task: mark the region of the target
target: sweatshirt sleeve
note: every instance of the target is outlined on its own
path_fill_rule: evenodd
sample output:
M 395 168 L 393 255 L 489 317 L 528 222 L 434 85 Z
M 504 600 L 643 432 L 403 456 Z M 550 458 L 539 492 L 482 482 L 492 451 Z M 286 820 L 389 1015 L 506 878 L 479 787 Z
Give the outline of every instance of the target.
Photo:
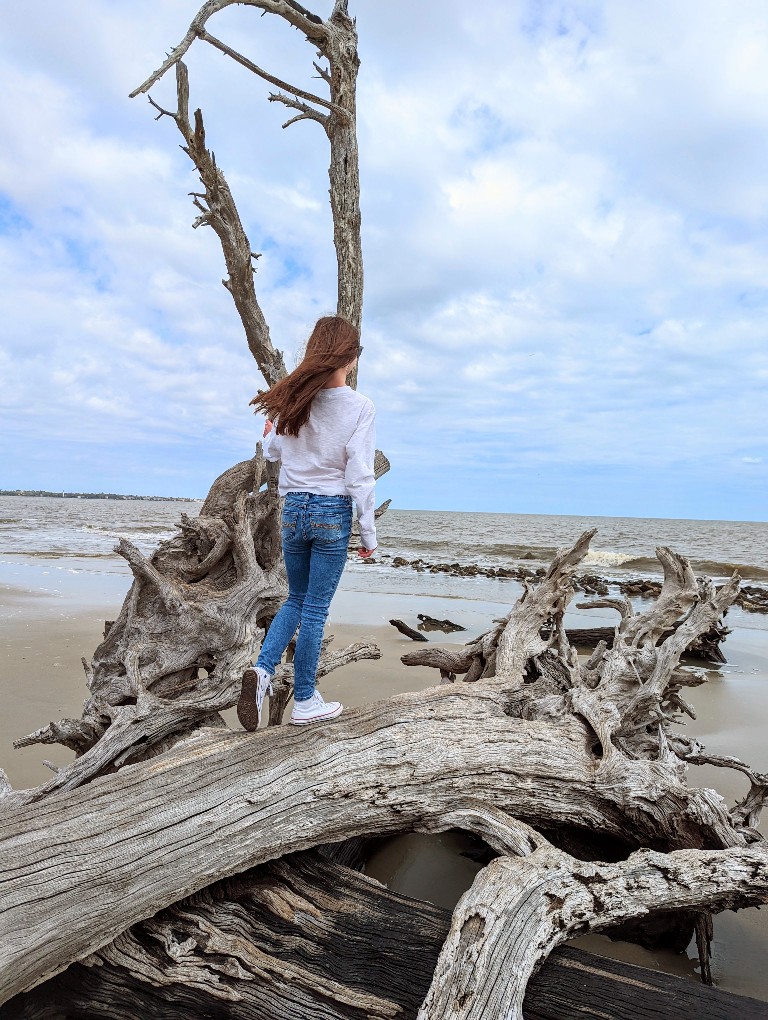
M 273 428 L 268 435 L 262 438 L 262 449 L 264 457 L 269 462 L 281 461 L 280 437 L 278 436 L 275 428 Z
M 362 411 L 356 427 L 346 446 L 347 458 L 345 481 L 347 491 L 353 498 L 357 507 L 362 547 L 369 549 L 375 549 L 377 545 L 374 511 L 375 507 L 375 484 L 374 469 L 375 447 L 375 407 L 368 400 Z

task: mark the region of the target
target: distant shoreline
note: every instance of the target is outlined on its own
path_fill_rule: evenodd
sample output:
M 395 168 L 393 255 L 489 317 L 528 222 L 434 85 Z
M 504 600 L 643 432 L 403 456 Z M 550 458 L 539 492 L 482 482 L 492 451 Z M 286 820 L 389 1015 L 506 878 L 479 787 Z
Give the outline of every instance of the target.
M 86 499 L 148 501 L 198 502 L 202 501 L 194 497 L 176 497 L 148 496 L 128 494 L 102 493 L 57 492 L 38 490 L 0 490 L 0 496 L 42 497 L 59 498 Z

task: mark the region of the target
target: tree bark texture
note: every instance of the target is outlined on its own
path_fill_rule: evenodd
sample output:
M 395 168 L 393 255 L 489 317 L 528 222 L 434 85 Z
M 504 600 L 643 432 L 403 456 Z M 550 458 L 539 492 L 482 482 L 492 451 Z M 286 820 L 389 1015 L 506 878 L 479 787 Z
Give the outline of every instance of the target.
M 310 850 L 275 861 L 213 885 L 128 930 L 109 945 L 28 994 L 13 998 L 0 1013 L 4 1020 L 131 1020 L 140 1013 L 161 1020 L 203 1016 L 231 1020 L 342 1020 L 391 1017 L 414 1020 L 427 992 L 452 919 L 448 910 L 392 892 L 375 881 Z M 610 1016 L 616 1020 L 678 1020 L 682 1000 L 700 1020 L 754 1020 L 765 1015 L 764 1004 L 698 986 L 690 981 L 600 959 L 575 949 L 555 949 L 528 987 L 523 1008 L 527 1020 L 563 1020 L 563 1016 Z

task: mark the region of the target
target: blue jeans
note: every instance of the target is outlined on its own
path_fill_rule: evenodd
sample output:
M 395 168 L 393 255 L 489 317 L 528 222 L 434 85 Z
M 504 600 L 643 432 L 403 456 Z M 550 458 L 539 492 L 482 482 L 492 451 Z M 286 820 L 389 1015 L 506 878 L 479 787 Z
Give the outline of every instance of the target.
M 294 696 L 296 700 L 305 700 L 313 696 L 324 628 L 331 600 L 338 586 L 346 560 L 352 519 L 352 502 L 350 496 L 326 496 L 302 492 L 288 492 L 282 514 L 282 545 L 289 587 L 289 596 L 276 615 L 264 640 L 257 664 L 272 676 L 298 626 L 299 630 L 294 659 Z

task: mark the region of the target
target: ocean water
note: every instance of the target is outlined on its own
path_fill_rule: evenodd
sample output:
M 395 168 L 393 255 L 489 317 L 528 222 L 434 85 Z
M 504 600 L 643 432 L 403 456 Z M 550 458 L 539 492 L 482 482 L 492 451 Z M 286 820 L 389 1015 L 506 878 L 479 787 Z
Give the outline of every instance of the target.
M 162 541 L 173 536 L 182 513 L 197 516 L 202 502 L 92 499 L 4 496 L 0 500 L 0 555 L 7 560 L 29 558 L 94 560 L 93 571 L 110 569 L 107 561 L 119 561 L 113 547 L 120 537 L 128 538 L 145 552 L 151 551 Z
M 660 572 L 654 549 L 666 544 L 689 558 L 696 572 L 721 580 L 737 570 L 745 580 L 768 583 L 768 523 L 452 512 L 390 509 L 378 522 L 380 548 L 377 556 L 380 566 L 395 557 L 437 563 L 479 564 L 488 566 L 541 565 L 549 562 L 558 548 L 572 544 L 585 529 L 598 528 L 584 565 L 596 572 L 619 576 Z M 173 535 L 182 513 L 198 515 L 201 502 L 96 500 L 0 496 L 0 557 L 92 560 L 92 570 L 107 570 L 120 561 L 113 549 L 118 537 L 125 536 L 146 552 Z
M 720 582 L 738 569 L 745 583 L 768 587 L 768 524 L 764 523 L 420 511 L 391 509 L 377 522 L 380 544 L 373 562 L 361 562 L 352 551 L 332 608 L 332 617 L 366 623 L 372 595 L 384 602 L 395 596 L 402 612 L 421 612 L 438 613 L 447 600 L 463 603 L 463 625 L 485 631 L 491 603 L 500 615 L 517 600 L 522 589 L 517 581 L 481 576 L 455 576 L 394 566 L 397 557 L 431 563 L 535 568 L 547 565 L 558 548 L 572 545 L 585 529 L 598 529 L 582 569 L 602 575 L 607 581 L 639 576 L 662 577 L 661 567 L 653 552 L 658 545 L 668 545 L 689 558 L 696 572 Z M 201 501 L 97 500 L 70 498 L 0 496 L 0 583 L 35 590 L 70 606 L 99 592 L 111 602 L 122 598 L 131 581 L 127 563 L 113 551 L 118 538 L 124 535 L 147 554 L 175 533 L 182 514 L 198 515 Z M 734 605 L 728 613 L 729 625 L 768 633 L 768 614 L 749 613 Z M 607 625 L 614 622 L 615 613 L 590 611 L 589 622 L 577 620 L 576 599 L 569 610 L 569 625 Z M 9 611 L 0 595 L 0 621 Z M 426 598 L 435 598 L 431 609 L 425 609 Z M 456 610 L 448 605 L 442 616 Z
M 717 578 L 729 576 L 737 569 L 743 578 L 768 580 L 768 523 L 567 516 L 394 510 L 385 514 L 378 524 L 383 551 L 411 559 L 422 558 L 431 562 L 469 562 L 498 567 L 532 559 L 537 563 L 548 563 L 559 547 L 571 545 L 582 532 L 594 528 L 598 529 L 584 564 L 598 572 L 642 573 L 659 571 L 654 549 L 660 545 L 669 546 L 688 557 L 696 571 Z

